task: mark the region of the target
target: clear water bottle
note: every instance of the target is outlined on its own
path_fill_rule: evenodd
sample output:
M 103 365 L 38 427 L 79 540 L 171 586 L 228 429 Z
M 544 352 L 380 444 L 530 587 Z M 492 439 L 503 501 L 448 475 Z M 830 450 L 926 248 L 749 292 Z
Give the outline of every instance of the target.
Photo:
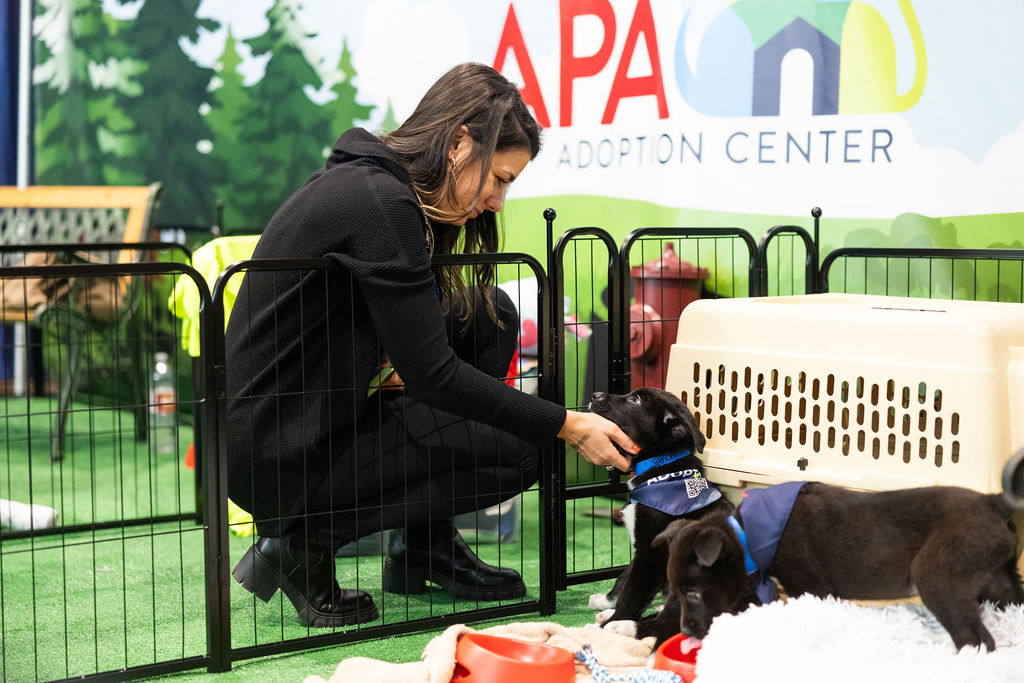
M 149 398 L 150 428 L 150 437 L 155 445 L 155 449 L 158 454 L 169 454 L 175 452 L 176 432 L 176 395 L 173 377 L 170 370 L 168 353 L 164 352 L 156 352 L 154 356 L 154 369 Z

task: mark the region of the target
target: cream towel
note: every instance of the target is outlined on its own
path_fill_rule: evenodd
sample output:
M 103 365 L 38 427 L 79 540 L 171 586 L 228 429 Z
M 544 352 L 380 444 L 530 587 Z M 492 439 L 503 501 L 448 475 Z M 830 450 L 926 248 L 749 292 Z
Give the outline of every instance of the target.
M 653 650 L 654 638 L 639 640 L 601 629 L 597 626 L 569 627 L 549 622 L 522 622 L 495 626 L 478 631 L 481 633 L 560 647 L 574 654 L 585 644 L 590 645 L 599 663 L 615 673 L 645 667 Z M 455 624 L 429 642 L 422 653 L 421 661 L 396 664 L 363 657 L 353 657 L 340 662 L 329 683 L 359 683 L 370 681 L 377 683 L 449 683 L 454 673 L 456 644 L 461 635 L 476 631 L 467 625 Z M 589 683 L 593 681 L 588 668 L 577 660 L 576 665 L 576 683 Z M 326 683 L 319 676 L 309 676 L 304 683 Z

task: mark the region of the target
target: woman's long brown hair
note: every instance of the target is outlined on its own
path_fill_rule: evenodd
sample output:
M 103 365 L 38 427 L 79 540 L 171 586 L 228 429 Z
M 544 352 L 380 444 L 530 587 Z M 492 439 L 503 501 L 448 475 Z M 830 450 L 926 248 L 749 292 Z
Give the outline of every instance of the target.
M 434 253 L 491 253 L 499 250 L 500 240 L 496 216 L 488 210 L 467 221 L 462 229 L 445 223 L 462 215 L 444 207 L 458 206 L 455 196 L 455 183 L 448 152 L 458 130 L 465 126 L 474 145 L 461 167 L 471 168 L 478 163 L 481 170 L 475 203 L 479 200 L 495 153 L 512 150 L 527 150 L 532 160 L 540 152 L 541 129 L 527 108 L 516 86 L 491 67 L 476 63 L 465 63 L 452 68 L 430 87 L 408 119 L 396 130 L 384 136 L 383 141 L 398 157 L 408 171 L 431 231 Z M 435 267 L 435 274 L 443 296 L 449 302 L 460 301 L 467 327 L 473 315 L 473 298 L 467 290 L 460 266 Z M 489 316 L 497 322 L 491 296 L 486 296 L 495 279 L 494 265 L 476 264 L 472 271 Z

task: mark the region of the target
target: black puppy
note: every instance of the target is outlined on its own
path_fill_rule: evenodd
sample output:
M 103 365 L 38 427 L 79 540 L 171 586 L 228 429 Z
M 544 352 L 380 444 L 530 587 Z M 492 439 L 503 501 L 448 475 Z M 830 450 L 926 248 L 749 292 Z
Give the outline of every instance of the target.
M 958 487 L 928 487 L 879 492 L 854 491 L 820 483 L 792 482 L 762 489 L 749 489 L 734 516 L 722 515 L 674 522 L 654 540 L 656 545 L 667 544 L 670 554 L 668 573 L 670 591 L 681 605 L 679 629 L 688 636 L 704 638 L 715 615 L 734 610 L 756 588 L 762 600 L 771 599 L 770 578 L 774 577 L 789 596 L 808 594 L 853 599 L 897 599 L 918 596 L 949 633 L 956 647 L 984 645 L 990 651 L 996 644 L 980 618 L 980 602 L 989 600 L 999 606 L 1024 604 L 1024 590 L 1016 563 L 1018 539 L 1008 503 L 998 494 L 988 495 Z
M 652 547 L 652 542 L 674 519 L 695 519 L 714 512 L 730 513 L 733 507 L 703 475 L 702 463 L 697 456 L 703 449 L 706 441 L 689 409 L 677 396 L 661 389 L 648 387 L 638 389 L 624 396 L 599 392 L 592 395 L 589 409 L 617 424 L 640 448 L 637 454 L 629 454 L 635 475 L 629 481 L 629 503 L 623 507 L 623 519 L 629 529 L 634 551 L 632 562 L 619 577 L 609 593 L 590 596 L 590 608 L 606 611 L 598 618 L 605 623 L 629 621 L 628 631 L 637 620 L 635 635 L 640 638 L 655 635 L 659 644 L 678 632 L 679 609 L 670 593 L 661 612 L 641 620 L 641 615 L 655 596 L 666 589 L 667 548 Z

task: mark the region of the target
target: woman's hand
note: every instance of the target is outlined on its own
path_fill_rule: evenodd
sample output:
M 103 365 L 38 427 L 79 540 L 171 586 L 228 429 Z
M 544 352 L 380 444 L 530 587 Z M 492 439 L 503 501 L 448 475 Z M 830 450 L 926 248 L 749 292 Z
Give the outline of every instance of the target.
M 582 413 L 568 410 L 565 422 L 558 436 L 572 446 L 586 461 L 598 466 L 614 467 L 626 473 L 630 467 L 630 460 L 618 451 L 616 444 L 629 453 L 639 452 L 639 447 L 615 424 L 597 413 Z

